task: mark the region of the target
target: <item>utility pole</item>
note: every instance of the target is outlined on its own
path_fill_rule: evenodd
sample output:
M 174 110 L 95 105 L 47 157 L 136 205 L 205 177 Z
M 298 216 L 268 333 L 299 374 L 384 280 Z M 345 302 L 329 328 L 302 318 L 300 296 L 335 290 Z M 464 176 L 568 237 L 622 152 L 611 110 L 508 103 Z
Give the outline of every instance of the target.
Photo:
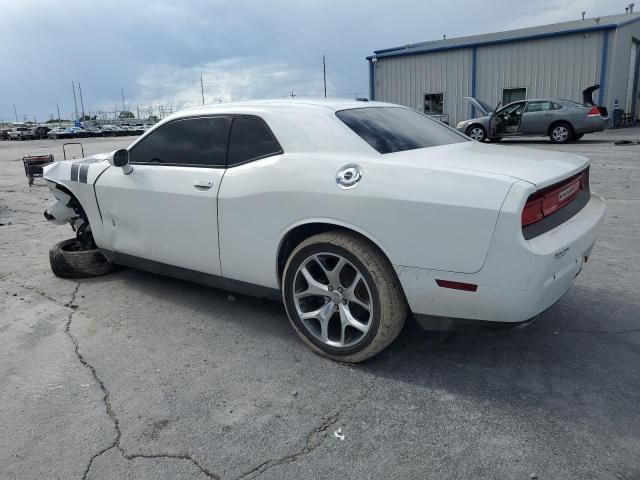
M 14 109 L 14 113 L 16 121 L 16 125 L 18 122 L 19 124 L 18 119 L 16 106 L 15 104 L 13 105 Z
M 83 99 L 81 87 L 80 82 L 78 85 L 79 90 L 80 102 L 81 102 L 82 118 L 83 122 L 85 119 L 85 112 L 83 103 Z
M 75 110 L 75 118 L 77 121 L 78 117 L 78 109 L 76 95 L 75 86 L 73 80 L 72 82 L 72 86 L 74 102 Z
M 139 105 L 137 105 L 137 119 L 141 118 L 140 117 L 140 112 Z
M 202 104 L 205 105 L 204 95 L 203 78 L 202 73 L 201 75 L 201 88 L 202 100 Z
M 56 105 L 57 109 L 58 119 L 58 125 L 60 128 L 61 124 L 61 119 L 60 115 L 59 104 L 57 103 Z
M 124 91 L 125 90 L 121 89 L 122 106 L 122 111 L 125 111 L 125 104 Z
M 324 88 L 324 96 L 326 99 L 327 95 L 326 78 L 326 65 L 325 56 L 323 53 L 323 70 Z

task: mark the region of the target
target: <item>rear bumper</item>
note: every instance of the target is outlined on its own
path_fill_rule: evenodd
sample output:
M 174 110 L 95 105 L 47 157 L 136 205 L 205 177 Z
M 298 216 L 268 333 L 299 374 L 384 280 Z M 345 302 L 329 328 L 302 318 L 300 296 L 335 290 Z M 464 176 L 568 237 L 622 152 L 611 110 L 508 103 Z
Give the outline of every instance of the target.
M 568 291 L 590 254 L 605 213 L 605 204 L 602 198 L 594 194 L 582 210 L 563 224 L 531 240 L 525 240 L 520 233 L 520 206 L 515 203 L 509 206 L 509 198 L 505 203 L 506 212 L 502 212 L 498 220 L 492 243 L 483 268 L 475 274 L 464 274 L 399 266 L 395 267 L 413 313 L 417 316 L 422 315 L 460 319 L 499 322 L 525 322 L 535 317 L 554 304 Z M 436 283 L 436 279 L 474 284 L 478 286 L 475 292 L 441 288 Z M 513 238 L 516 231 L 520 238 Z
M 595 116 L 591 117 L 588 117 L 584 120 L 574 125 L 575 134 L 576 133 L 580 134 L 585 133 L 591 133 L 605 130 L 609 125 L 609 118 L 600 116 Z

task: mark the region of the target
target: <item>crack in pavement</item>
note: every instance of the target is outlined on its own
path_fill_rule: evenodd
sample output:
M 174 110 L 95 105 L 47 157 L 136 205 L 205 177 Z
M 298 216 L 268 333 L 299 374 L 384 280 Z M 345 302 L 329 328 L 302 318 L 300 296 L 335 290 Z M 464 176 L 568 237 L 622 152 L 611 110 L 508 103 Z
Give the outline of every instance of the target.
M 308 434 L 304 447 L 295 453 L 287 455 L 278 459 L 274 459 L 263 462 L 251 470 L 240 475 L 234 480 L 248 480 L 253 479 L 261 475 L 268 470 L 275 466 L 292 463 L 309 454 L 322 445 L 327 436 L 326 432 L 328 428 L 336 423 L 343 414 L 356 407 L 362 403 L 376 386 L 375 380 L 373 383 L 369 384 L 355 401 L 345 406 L 334 414 L 328 417 L 318 426 Z
M 82 476 L 82 480 L 86 480 L 92 465 L 96 459 L 111 449 L 116 448 L 124 458 L 130 461 L 137 458 L 152 459 L 157 459 L 164 458 L 190 461 L 205 475 L 209 478 L 216 480 L 221 480 L 220 476 L 210 471 L 202 465 L 189 454 L 171 454 L 167 453 L 159 454 L 128 454 L 120 444 L 122 434 L 119 421 L 112 408 L 109 390 L 106 387 L 98 375 L 96 370 L 84 357 L 77 340 L 71 332 L 71 326 L 73 319 L 78 307 L 75 302 L 81 283 L 77 283 L 75 288 L 68 303 L 64 303 L 39 290 L 34 287 L 26 286 L 12 280 L 6 279 L 18 286 L 34 292 L 51 301 L 57 304 L 71 309 L 67 318 L 64 329 L 65 333 L 69 338 L 73 345 L 75 354 L 81 364 L 90 371 L 94 379 L 99 386 L 103 394 L 103 402 L 105 406 L 107 414 L 112 421 L 116 431 L 116 436 L 114 440 L 111 444 L 95 453 L 89 460 Z
M 106 452 L 116 448 L 123 457 L 129 461 L 139 458 L 150 459 L 158 459 L 162 458 L 191 461 L 206 477 L 216 480 L 221 480 L 221 476 L 208 470 L 189 454 L 172 454 L 168 453 L 156 454 L 128 454 L 120 444 L 122 434 L 119 420 L 112 408 L 110 393 L 99 376 L 94 366 L 87 362 L 82 353 L 77 339 L 71 332 L 72 320 L 79 306 L 75 303 L 81 283 L 77 283 L 69 301 L 64 303 L 33 287 L 25 285 L 5 277 L 5 279 L 18 286 L 34 292 L 43 297 L 59 305 L 70 308 L 64 330 L 73 345 L 75 354 L 81 364 L 90 371 L 94 379 L 99 386 L 103 394 L 103 401 L 107 414 L 113 423 L 116 431 L 116 436 L 112 443 L 95 453 L 89 460 L 81 479 L 86 480 L 94 461 Z M 286 464 L 292 463 L 309 454 L 322 445 L 327 436 L 327 430 L 338 421 L 342 415 L 360 405 L 377 385 L 375 381 L 363 389 L 362 393 L 352 402 L 344 406 L 333 414 L 327 417 L 307 435 L 305 445 L 298 451 L 280 458 L 268 460 L 239 476 L 234 480 L 247 480 L 254 479 L 273 467 Z
M 73 343 L 76 356 L 82 365 L 89 369 L 94 379 L 99 385 L 103 393 L 103 402 L 106 408 L 106 412 L 114 424 L 116 432 L 116 438 L 112 444 L 96 453 L 90 458 L 82 478 L 86 479 L 93 463 L 98 457 L 113 448 L 117 448 L 121 455 L 126 459 L 130 461 L 136 458 L 154 459 L 165 458 L 187 460 L 194 464 L 199 470 L 209 478 L 219 480 L 219 476 L 208 470 L 188 454 L 127 454 L 120 444 L 122 434 L 119 421 L 112 408 L 110 397 L 110 393 L 98 375 L 95 367 L 88 363 L 82 354 L 77 340 L 70 331 L 71 324 L 77 307 L 74 303 L 81 284 L 79 282 L 76 288 L 72 294 L 70 302 L 66 305 L 72 309 L 69 315 L 65 328 L 65 332 L 69 337 Z

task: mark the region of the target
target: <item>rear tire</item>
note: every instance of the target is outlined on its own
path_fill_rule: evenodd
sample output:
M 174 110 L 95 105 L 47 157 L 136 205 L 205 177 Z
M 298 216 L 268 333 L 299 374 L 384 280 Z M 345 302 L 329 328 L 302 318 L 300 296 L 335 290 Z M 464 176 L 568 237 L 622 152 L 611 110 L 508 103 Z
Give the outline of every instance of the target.
M 552 125 L 549 130 L 549 136 L 552 143 L 561 144 L 567 143 L 573 139 L 574 135 L 572 126 L 566 122 L 559 122 Z
M 49 252 L 50 265 L 53 272 L 56 276 L 63 278 L 84 278 L 101 276 L 110 273 L 115 269 L 114 265 L 106 259 L 99 249 L 83 250 L 78 240 L 74 238 L 60 242 L 52 247 Z
M 352 233 L 334 231 L 315 235 L 305 240 L 293 250 L 285 266 L 282 283 L 283 298 L 286 310 L 293 328 L 307 345 L 318 354 L 340 362 L 356 363 L 361 362 L 377 354 L 393 342 L 402 329 L 408 312 L 407 302 L 396 274 L 388 260 L 376 246 Z

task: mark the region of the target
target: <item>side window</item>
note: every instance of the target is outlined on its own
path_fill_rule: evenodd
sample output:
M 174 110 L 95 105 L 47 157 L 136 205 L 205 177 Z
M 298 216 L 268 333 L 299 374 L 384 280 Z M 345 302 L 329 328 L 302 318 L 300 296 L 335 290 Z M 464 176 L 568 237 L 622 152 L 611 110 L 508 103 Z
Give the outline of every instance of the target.
M 282 153 L 282 149 L 278 142 L 262 119 L 255 117 L 236 117 L 233 121 L 229 142 L 229 146 L 228 165 L 231 166 L 271 155 Z
M 162 126 L 143 139 L 130 150 L 130 163 L 203 166 L 226 167 L 227 144 L 231 118 L 227 117 L 202 117 L 200 118 L 189 118 L 173 121 Z
M 553 104 L 547 101 L 535 101 L 533 102 L 529 102 L 527 108 L 527 113 L 540 112 L 549 111 L 554 109 Z

